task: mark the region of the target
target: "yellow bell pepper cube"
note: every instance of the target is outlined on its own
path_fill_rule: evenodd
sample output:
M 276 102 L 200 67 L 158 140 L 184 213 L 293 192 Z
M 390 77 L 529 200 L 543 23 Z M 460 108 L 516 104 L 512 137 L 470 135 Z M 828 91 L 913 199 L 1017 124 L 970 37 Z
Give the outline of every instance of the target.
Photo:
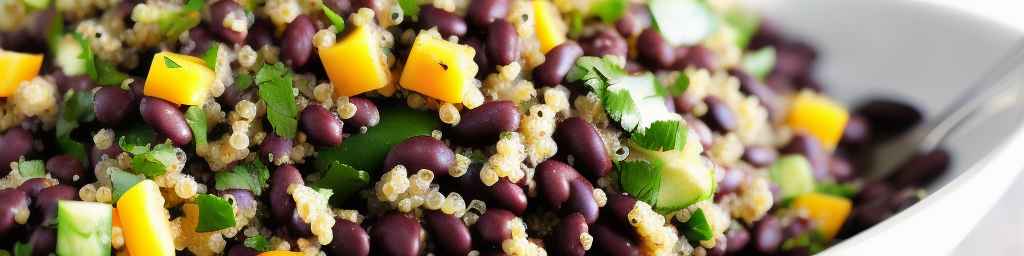
M 852 207 L 852 204 L 849 199 L 815 192 L 803 194 L 795 198 L 792 204 L 794 208 L 799 209 L 806 212 L 811 220 L 817 225 L 818 229 L 825 238 L 830 240 L 837 234 L 849 215 Z
M 319 49 L 319 57 L 334 88 L 334 96 L 352 96 L 384 87 L 389 83 L 389 74 L 386 65 L 381 58 L 380 37 L 371 29 L 360 26 L 338 43 L 330 47 Z
M 259 256 L 301 256 L 306 255 L 300 252 L 282 251 L 267 251 L 269 252 L 264 252 L 258 255 Z
M 144 90 L 145 95 L 163 99 L 177 104 L 190 105 L 201 105 L 205 102 L 209 94 L 210 88 L 215 79 L 214 71 L 207 67 L 205 61 L 196 57 L 166 52 L 161 52 L 154 55 L 146 80 Z
M 534 23 L 536 36 L 540 44 L 541 51 L 544 53 L 566 41 L 567 27 L 560 15 L 557 8 L 550 1 L 544 0 L 534 0 L 531 2 L 533 9 L 535 18 Z
M 402 87 L 445 102 L 454 103 L 461 103 L 464 93 L 464 88 L 470 85 L 478 69 L 473 59 L 476 53 L 472 47 L 451 42 L 443 39 L 435 32 L 424 32 L 417 36 L 408 57 L 399 82 Z
M 802 130 L 817 138 L 829 151 L 834 150 L 842 136 L 843 131 L 849 118 L 849 113 L 843 106 L 825 97 L 812 92 L 801 92 L 794 98 L 787 118 L 787 122 L 790 127 L 796 130 Z
M 39 54 L 28 54 L 9 51 L 0 50 L 0 97 L 10 97 L 20 84 L 24 81 L 30 80 L 38 76 L 43 60 L 43 55 Z
M 131 255 L 175 256 L 174 240 L 170 228 L 169 216 L 164 208 L 164 199 L 155 182 L 147 179 L 133 186 L 124 193 L 117 202 L 118 213 L 126 246 Z

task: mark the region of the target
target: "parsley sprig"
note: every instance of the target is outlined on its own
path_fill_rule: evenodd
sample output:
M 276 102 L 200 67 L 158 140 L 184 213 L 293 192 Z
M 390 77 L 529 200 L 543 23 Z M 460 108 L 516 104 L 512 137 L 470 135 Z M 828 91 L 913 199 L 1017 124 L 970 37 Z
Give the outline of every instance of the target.
M 267 109 L 267 117 L 275 133 L 279 136 L 285 138 L 292 138 L 295 136 L 297 127 L 297 115 L 298 111 L 293 94 L 293 81 L 291 71 L 281 63 L 271 65 L 264 65 L 256 74 L 255 81 L 259 88 L 258 93 L 261 99 L 266 103 Z

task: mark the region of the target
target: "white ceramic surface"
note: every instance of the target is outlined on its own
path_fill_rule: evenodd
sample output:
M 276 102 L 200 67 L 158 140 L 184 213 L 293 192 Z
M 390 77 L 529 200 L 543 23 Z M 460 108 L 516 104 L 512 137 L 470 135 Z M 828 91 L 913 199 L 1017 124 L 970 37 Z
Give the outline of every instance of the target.
M 929 116 L 937 115 L 958 95 L 968 90 L 1024 36 L 1024 30 L 1012 20 L 999 20 L 976 10 L 953 9 L 950 1 L 872 0 L 747 0 L 751 5 L 791 34 L 809 41 L 819 49 L 820 57 L 816 73 L 829 92 L 851 105 L 872 95 L 906 99 L 924 108 Z M 892 218 L 826 251 L 826 255 L 947 255 L 988 211 L 1024 167 L 1019 153 L 1024 147 L 1024 133 L 1020 133 L 1024 108 L 1020 90 L 1004 92 L 986 113 L 990 115 L 961 128 L 951 136 L 945 146 L 953 152 L 954 160 L 951 171 L 930 188 L 931 194 L 921 202 Z M 1024 81 L 1024 73 L 1013 81 Z

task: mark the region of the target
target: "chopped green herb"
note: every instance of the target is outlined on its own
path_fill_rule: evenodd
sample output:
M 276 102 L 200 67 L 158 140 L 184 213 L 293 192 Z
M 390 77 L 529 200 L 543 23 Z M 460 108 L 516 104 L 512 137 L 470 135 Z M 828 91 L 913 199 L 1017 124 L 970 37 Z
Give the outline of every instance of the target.
M 705 241 L 713 238 L 711 226 L 702 208 L 697 208 L 697 210 L 691 213 L 690 219 L 679 228 L 680 228 L 687 239 L 691 241 Z
M 321 3 L 321 8 L 323 12 L 328 19 L 338 32 L 344 31 L 345 27 L 345 22 L 344 18 L 339 15 L 325 5 Z
M 164 57 L 164 61 L 167 68 L 180 68 L 181 66 L 177 63 L 170 59 L 169 57 L 165 56 Z
M 806 248 L 809 254 L 815 254 L 822 251 L 827 247 L 828 243 L 827 239 L 817 231 L 811 230 L 813 231 L 806 232 L 797 236 L 784 241 L 781 247 L 782 250 L 787 251 L 799 248 Z
M 816 184 L 815 189 L 816 192 L 841 197 L 849 198 L 853 198 L 859 192 L 859 188 L 856 185 L 848 183 L 822 182 Z
M 398 3 L 403 11 L 403 12 L 405 16 L 414 17 L 418 17 L 418 16 L 420 9 L 418 2 L 415 0 L 398 0 Z
M 259 87 L 258 93 L 260 97 L 267 105 L 267 118 L 277 135 L 284 138 L 294 138 L 297 127 L 297 113 L 298 111 L 293 94 L 292 75 L 289 70 L 281 62 L 274 65 L 265 65 L 257 72 L 256 81 Z
M 45 163 L 41 160 L 33 160 L 29 161 L 23 161 L 19 162 L 18 167 L 19 174 L 23 177 L 27 178 L 31 178 L 44 177 L 45 175 Z
M 142 174 L 150 178 L 162 175 L 166 172 L 167 168 L 177 161 L 177 154 L 174 146 L 169 143 L 155 145 L 152 149 L 140 154 L 135 154 L 131 160 L 132 169 L 135 173 Z
M 88 160 L 85 145 L 72 139 L 71 139 L 69 135 L 62 136 L 58 136 L 57 139 L 58 146 L 60 149 L 60 151 L 74 156 L 80 160 L 84 162 Z
M 246 73 L 242 73 L 237 76 L 235 80 L 234 86 L 236 86 L 239 91 L 243 91 L 247 89 L 253 85 L 253 77 L 250 75 Z
M 203 54 L 202 58 L 206 64 L 208 68 L 212 70 L 216 69 L 220 45 L 219 43 L 214 43 L 216 44 L 211 45 L 207 51 Z
M 760 24 L 760 19 L 757 14 L 747 9 L 735 7 L 728 10 L 723 14 L 722 18 L 725 24 L 733 28 L 736 33 L 736 44 L 739 49 L 746 49 L 751 39 L 756 34 Z
M 267 167 L 259 160 L 257 160 L 242 164 L 237 165 L 230 171 L 225 171 L 217 172 L 215 176 L 215 187 L 217 190 L 236 189 L 243 189 L 251 191 L 255 195 L 261 195 L 263 188 L 267 186 L 267 181 L 270 177 L 270 173 Z
M 687 135 L 687 128 L 678 120 L 659 120 L 651 124 L 651 126 L 642 132 L 632 132 L 631 139 L 638 145 L 649 150 L 664 151 L 682 149 L 686 143 Z
M 340 207 L 349 198 L 354 195 L 360 190 L 369 184 L 369 175 L 366 171 L 357 170 L 348 165 L 334 161 L 323 174 L 322 178 L 316 182 L 312 184 L 313 187 L 330 189 L 337 195 L 331 199 L 331 204 Z
M 188 1 L 187 1 L 183 9 L 184 12 L 188 12 L 199 11 L 204 5 L 204 1 L 202 0 L 190 0 Z
M 127 75 L 117 70 L 117 68 L 113 64 L 96 57 L 91 48 L 91 40 L 76 32 L 72 34 L 74 39 L 78 41 L 81 48 L 81 54 L 77 57 L 83 60 L 86 74 L 100 85 L 117 85 L 129 77 Z
M 629 6 L 629 0 L 601 0 L 603 1 L 598 1 L 591 6 L 590 12 L 600 17 L 603 22 L 608 23 L 613 23 L 619 20 L 623 16 L 624 16 Z
M 234 214 L 234 209 L 229 201 L 219 197 L 206 194 L 201 194 L 196 197 L 196 202 L 198 206 L 199 210 L 198 220 L 195 232 L 207 232 L 219 230 L 235 226 L 236 222 Z
M 56 56 L 60 49 L 59 46 L 61 40 L 63 40 L 64 34 L 64 24 L 63 15 L 53 15 L 50 25 L 47 32 L 47 41 L 50 52 L 50 54 Z
M 112 191 L 113 203 L 116 203 L 119 198 L 129 189 L 136 184 L 140 182 L 146 178 L 141 175 L 133 174 L 122 170 L 117 168 L 110 168 L 108 172 L 111 179 L 112 187 Z
M 251 236 L 244 240 L 243 245 L 259 252 L 264 252 L 268 251 L 272 249 L 269 244 L 271 242 L 267 238 L 261 235 L 254 235 L 256 236 Z
M 31 256 L 32 254 L 32 249 L 33 249 L 31 245 L 27 243 L 17 242 L 15 242 L 13 249 L 13 256 Z
M 632 161 L 623 161 L 616 163 L 616 169 L 619 174 L 619 182 L 624 192 L 628 193 L 638 200 L 645 202 L 652 206 L 656 205 L 662 181 L 662 175 L 661 173 L 663 165 L 660 161 L 651 162 L 642 160 L 634 160 Z
M 607 114 L 614 120 L 622 120 L 624 116 L 636 112 L 636 104 L 633 100 L 633 98 L 628 90 L 618 90 L 616 91 L 608 91 L 603 99 L 603 100 Z M 625 129 L 632 130 L 635 126 Z
M 677 77 L 676 81 L 669 86 L 669 92 L 671 96 L 676 97 L 680 96 L 688 89 L 690 81 L 688 77 L 684 72 L 680 72 Z
M 714 13 L 705 1 L 701 0 L 650 0 L 648 5 L 655 25 L 668 43 L 673 46 L 689 45 L 693 45 L 698 43 L 712 34 L 717 28 L 717 19 Z
M 155 139 L 156 135 L 155 131 L 142 124 L 130 126 L 126 129 L 117 132 L 117 134 L 121 134 L 121 135 L 118 141 L 118 145 L 123 151 L 135 154 L 141 154 L 147 152 Z
M 380 109 L 381 120 L 376 126 L 368 128 L 367 133 L 357 134 L 345 138 L 345 142 L 336 147 L 324 148 L 317 149 L 317 156 L 314 160 L 314 167 L 320 171 L 326 171 L 335 162 L 346 164 L 357 170 L 363 170 L 379 175 L 380 166 L 386 155 L 393 145 L 397 144 L 410 137 L 421 135 L 430 135 L 431 131 L 438 128 L 440 124 L 436 114 L 411 109 L 403 105 L 384 107 Z
M 79 122 L 87 122 L 93 120 L 95 115 L 93 108 L 93 93 L 89 91 L 68 90 L 60 107 L 61 111 L 56 125 L 57 137 L 68 135 L 79 126 Z
M 622 77 L 626 76 L 626 72 L 617 64 L 613 58 L 602 58 L 586 56 L 578 59 L 575 64 L 566 77 L 567 81 L 572 82 L 582 82 L 585 86 L 593 91 L 599 98 L 603 98 L 605 89 L 613 83 L 614 83 Z
M 22 1 L 30 10 L 35 11 L 46 9 L 50 4 L 50 0 L 22 0 Z
M 772 47 L 766 47 L 747 54 L 742 59 L 741 67 L 755 77 L 759 79 L 764 79 L 772 70 L 776 61 L 776 50 Z
M 176 38 L 186 31 L 200 24 L 201 20 L 200 11 L 205 4 L 203 0 L 189 0 L 181 10 L 176 12 L 166 12 L 157 23 L 165 38 Z
M 84 62 L 85 70 L 89 77 L 94 80 L 98 80 L 98 73 L 96 69 L 95 60 L 95 56 L 91 48 L 91 42 L 78 32 L 74 32 L 72 35 L 74 39 L 78 42 L 81 48 L 81 52 L 78 57 Z
M 206 115 L 202 107 L 198 106 L 190 106 L 187 110 L 185 114 L 187 124 L 191 129 L 197 146 L 203 145 L 207 145 L 207 131 L 208 127 L 207 122 Z
M 584 19 L 583 15 L 578 12 L 572 12 L 568 14 L 569 18 L 569 27 L 568 36 L 571 38 L 577 38 L 581 36 L 583 31 L 583 19 Z

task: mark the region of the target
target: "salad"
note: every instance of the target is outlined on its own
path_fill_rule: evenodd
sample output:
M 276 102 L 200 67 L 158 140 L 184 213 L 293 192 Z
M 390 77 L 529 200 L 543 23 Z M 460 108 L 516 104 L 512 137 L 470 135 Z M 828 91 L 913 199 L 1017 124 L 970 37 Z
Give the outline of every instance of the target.
M 946 169 L 951 158 L 944 150 L 920 154 L 883 179 L 863 178 L 872 146 L 910 130 L 923 116 L 916 108 L 898 101 L 877 98 L 851 110 L 831 97 L 812 74 L 816 51 L 808 44 L 787 36 L 751 11 L 730 0 L 10 0 L 0 2 L 0 234 L 0 255 L 265 255 L 803 255 L 816 253 L 906 208 L 924 195 L 920 188 Z

